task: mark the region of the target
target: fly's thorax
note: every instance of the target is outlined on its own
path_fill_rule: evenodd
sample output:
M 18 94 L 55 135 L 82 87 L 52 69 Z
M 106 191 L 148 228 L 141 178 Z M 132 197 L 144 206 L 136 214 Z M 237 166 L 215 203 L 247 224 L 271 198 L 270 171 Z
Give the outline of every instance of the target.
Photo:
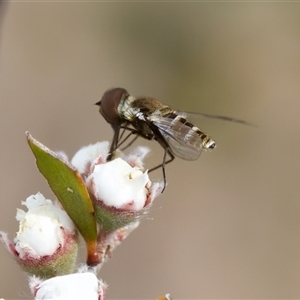
M 155 115 L 164 116 L 169 114 L 174 111 L 168 106 L 153 98 L 147 97 L 137 97 L 129 95 L 123 98 L 120 102 L 118 106 L 118 112 L 120 117 L 127 121 L 132 122 L 138 119 L 144 121 L 146 117 L 151 117 L 151 115 Z
M 136 133 L 146 139 L 151 140 L 155 137 L 153 132 L 146 121 L 145 106 L 140 106 L 135 103 L 139 100 L 136 97 L 128 95 L 128 97 L 124 98 L 120 103 L 118 107 L 118 111 L 122 119 L 126 120 L 132 127 L 136 129 Z
M 153 98 L 147 97 L 140 97 L 135 99 L 132 103 L 132 107 L 138 110 L 148 116 L 154 113 L 157 114 L 163 115 L 173 110 L 171 108 L 157 100 Z
M 133 122 L 136 118 L 136 113 L 139 112 L 135 109 L 134 109 L 132 104 L 135 100 L 136 98 L 133 96 L 127 95 L 127 97 L 124 97 L 120 102 L 118 106 L 118 112 L 121 118 L 129 122 Z

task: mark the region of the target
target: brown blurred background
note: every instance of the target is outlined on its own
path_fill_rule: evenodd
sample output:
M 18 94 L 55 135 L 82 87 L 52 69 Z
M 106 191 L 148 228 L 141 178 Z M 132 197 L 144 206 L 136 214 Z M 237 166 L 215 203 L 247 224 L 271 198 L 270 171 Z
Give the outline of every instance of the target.
M 18 228 L 15 219 L 16 207 L 21 207 L 20 201 L 40 190 L 47 197 L 54 198 L 44 179 L 36 169 L 33 156 L 26 143 L 24 132 L 28 129 L 32 135 L 53 150 L 64 150 L 71 156 L 83 145 L 112 138 L 112 130 L 99 114 L 95 104 L 107 88 L 119 86 L 127 88 L 132 94 L 153 96 L 179 110 L 194 111 L 232 116 L 252 122 L 258 126 L 253 127 L 215 120 L 198 119 L 195 123 L 217 141 L 217 149 L 209 153 L 204 153 L 197 162 L 189 162 L 177 159 L 167 167 L 168 186 L 164 194 L 157 199 L 150 214 L 136 231 L 115 251 L 112 260 L 104 266 L 100 275 L 109 285 L 108 299 L 152 299 L 169 291 L 175 299 L 227 298 L 300 298 L 300 168 L 299 164 L 300 54 L 300 3 L 94 3 L 90 2 L 38 3 L 8 3 L 1 8 L 0 55 L 0 154 L 1 228 L 13 238 Z M 9 299 L 24 299 L 31 298 L 27 285 L 27 280 L 2 245 L 0 251 L 0 296 Z M 146 163 L 149 168 L 162 160 L 162 149 L 157 145 L 140 139 L 139 143 L 151 146 L 152 152 Z M 150 175 L 152 179 L 159 179 L 163 176 L 160 170 Z

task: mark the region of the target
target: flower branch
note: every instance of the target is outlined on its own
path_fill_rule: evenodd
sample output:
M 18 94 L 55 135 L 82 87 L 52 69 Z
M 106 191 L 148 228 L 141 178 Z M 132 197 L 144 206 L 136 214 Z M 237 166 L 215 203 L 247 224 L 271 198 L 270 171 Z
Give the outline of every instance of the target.
M 0 239 L 17 262 L 30 276 L 29 284 L 35 299 L 71 299 L 78 296 L 85 299 L 105 299 L 107 286 L 102 280 L 98 280 L 97 275 L 103 264 L 111 256 L 114 249 L 134 230 L 138 227 L 141 219 L 149 210 L 154 200 L 161 192 L 164 186 L 162 182 L 152 183 L 143 166 L 143 160 L 149 150 L 143 147 L 137 148 L 128 156 L 117 150 L 113 161 L 107 161 L 109 142 L 101 142 L 81 148 L 69 163 L 65 154 L 52 151 L 33 138 L 30 134 L 26 133 L 28 143 L 36 159 L 37 166 L 57 198 L 58 202 L 47 199 L 40 193 L 28 197 L 22 204 L 26 206 L 27 212 L 18 208 L 16 217 L 19 222 L 19 231 L 13 241 L 9 240 L 6 232 L 0 232 Z M 86 264 L 76 270 L 76 261 L 78 253 L 78 232 L 83 236 L 87 250 L 87 257 Z M 158 299 L 172 299 L 167 295 Z

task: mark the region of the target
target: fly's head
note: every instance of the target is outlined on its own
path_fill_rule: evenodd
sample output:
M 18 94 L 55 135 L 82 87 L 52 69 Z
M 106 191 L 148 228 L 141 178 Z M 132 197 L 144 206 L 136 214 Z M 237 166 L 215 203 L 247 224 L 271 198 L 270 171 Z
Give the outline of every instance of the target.
M 102 97 L 100 101 L 96 103 L 100 108 L 99 110 L 101 114 L 109 124 L 120 125 L 125 122 L 124 117 L 123 119 L 118 110 L 118 107 L 121 102 L 129 96 L 128 92 L 123 88 L 114 88 L 105 92 Z

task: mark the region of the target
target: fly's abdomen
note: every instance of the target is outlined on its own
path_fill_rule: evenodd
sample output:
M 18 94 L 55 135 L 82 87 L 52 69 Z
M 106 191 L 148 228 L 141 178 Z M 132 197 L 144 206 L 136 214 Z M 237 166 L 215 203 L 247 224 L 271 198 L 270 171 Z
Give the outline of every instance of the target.
M 205 136 L 203 139 L 202 145 L 204 149 L 214 149 L 216 147 L 216 143 L 215 142 L 210 136 L 206 135 Z
M 202 147 L 206 150 L 209 149 L 213 149 L 217 146 L 214 140 L 203 132 L 197 127 L 191 123 L 189 122 L 183 117 L 174 113 L 173 113 L 168 116 L 169 117 L 173 119 L 171 127 L 172 127 L 174 133 L 176 133 L 189 145 L 193 145 L 196 147 Z

